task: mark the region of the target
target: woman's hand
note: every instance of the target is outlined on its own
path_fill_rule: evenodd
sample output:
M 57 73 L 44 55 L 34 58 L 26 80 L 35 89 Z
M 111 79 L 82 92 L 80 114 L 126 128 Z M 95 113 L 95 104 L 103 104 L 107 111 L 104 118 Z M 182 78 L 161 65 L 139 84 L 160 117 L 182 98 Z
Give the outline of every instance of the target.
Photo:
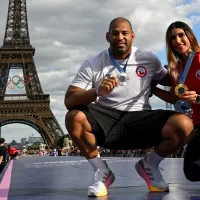
M 187 91 L 182 95 L 181 95 L 180 99 L 182 100 L 186 100 L 191 104 L 195 103 L 196 101 L 196 99 L 198 95 L 196 92 L 197 91 Z

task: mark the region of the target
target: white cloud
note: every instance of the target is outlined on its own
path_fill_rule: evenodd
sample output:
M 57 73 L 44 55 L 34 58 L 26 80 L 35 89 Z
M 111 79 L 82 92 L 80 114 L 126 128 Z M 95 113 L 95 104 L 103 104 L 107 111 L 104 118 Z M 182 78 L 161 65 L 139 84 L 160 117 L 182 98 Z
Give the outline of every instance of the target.
M 170 23 L 176 20 L 181 20 L 188 23 L 193 27 L 194 24 L 200 22 L 200 0 L 193 1 L 177 0 L 124 0 L 78 0 L 74 1 L 68 0 L 27 0 L 29 31 L 31 43 L 37 50 L 34 57 L 37 70 L 44 93 L 51 95 L 51 108 L 66 134 L 64 123 L 64 118 L 66 111 L 63 103 L 65 93 L 77 70 L 82 62 L 89 56 L 91 56 L 108 47 L 108 45 L 105 39 L 105 34 L 108 29 L 109 23 L 113 18 L 120 16 L 126 17 L 131 21 L 136 37 L 134 45 L 144 49 L 148 49 L 157 52 L 165 48 L 164 37 L 165 39 L 165 32 Z M 8 1 L 1 1 L 0 14 L 0 41 L 2 44 L 4 35 L 7 13 Z M 164 108 L 166 104 L 153 97 L 151 101 L 154 108 Z M 13 135 L 10 127 L 15 127 L 10 125 L 3 128 L 3 136 L 9 135 Z M 25 131 L 16 129 L 19 133 L 18 137 L 27 130 L 27 127 Z

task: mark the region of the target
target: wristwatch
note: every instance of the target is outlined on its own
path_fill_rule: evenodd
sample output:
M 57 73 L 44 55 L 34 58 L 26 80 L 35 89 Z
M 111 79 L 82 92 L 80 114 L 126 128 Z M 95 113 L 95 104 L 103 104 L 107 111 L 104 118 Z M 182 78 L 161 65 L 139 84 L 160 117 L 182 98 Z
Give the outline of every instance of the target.
M 197 95 L 196 101 L 194 102 L 199 103 L 200 101 L 200 95 Z

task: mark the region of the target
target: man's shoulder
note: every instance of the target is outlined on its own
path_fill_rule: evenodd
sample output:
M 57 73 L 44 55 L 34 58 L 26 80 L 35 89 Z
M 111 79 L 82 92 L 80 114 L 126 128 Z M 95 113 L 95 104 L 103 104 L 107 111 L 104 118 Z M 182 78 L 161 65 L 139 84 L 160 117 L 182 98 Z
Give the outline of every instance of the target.
M 94 56 L 89 57 L 86 59 L 90 62 L 97 62 L 103 59 L 105 59 L 106 56 L 107 58 L 107 53 L 108 49 L 107 51 L 106 49 L 102 51 Z
M 143 50 L 138 48 L 135 52 L 135 55 L 134 53 L 136 61 L 143 61 L 145 60 L 151 62 L 155 62 L 159 60 L 159 59 L 156 55 L 156 54 L 151 51 L 147 50 Z
M 149 50 L 145 50 L 138 48 L 137 49 L 135 52 L 135 55 L 138 56 L 145 56 L 152 57 L 156 57 L 155 53 L 153 53 L 153 52 Z

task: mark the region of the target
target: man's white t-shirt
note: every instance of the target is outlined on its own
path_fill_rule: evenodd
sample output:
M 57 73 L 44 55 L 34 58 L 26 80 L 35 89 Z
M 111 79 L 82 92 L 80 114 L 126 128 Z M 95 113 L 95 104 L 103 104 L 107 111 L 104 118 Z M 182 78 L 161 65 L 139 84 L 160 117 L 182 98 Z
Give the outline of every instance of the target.
M 161 64 L 159 60 L 156 55 L 151 52 L 147 51 L 142 51 L 135 47 L 132 47 L 132 51 L 127 63 L 126 72 L 129 78 L 125 86 L 117 86 L 110 94 L 105 97 L 97 97 L 96 101 L 92 103 L 105 107 L 125 111 L 131 111 L 150 110 L 151 108 L 149 101 L 149 96 L 151 92 L 151 80 L 159 80 L 165 77 L 167 73 L 167 71 Z M 94 88 L 98 88 L 105 77 L 108 73 L 116 77 L 120 73 L 113 64 L 109 54 L 109 50 L 104 50 L 96 56 L 88 59 L 84 61 L 76 75 L 71 85 L 87 90 Z M 127 60 L 116 60 L 120 65 L 123 68 Z

